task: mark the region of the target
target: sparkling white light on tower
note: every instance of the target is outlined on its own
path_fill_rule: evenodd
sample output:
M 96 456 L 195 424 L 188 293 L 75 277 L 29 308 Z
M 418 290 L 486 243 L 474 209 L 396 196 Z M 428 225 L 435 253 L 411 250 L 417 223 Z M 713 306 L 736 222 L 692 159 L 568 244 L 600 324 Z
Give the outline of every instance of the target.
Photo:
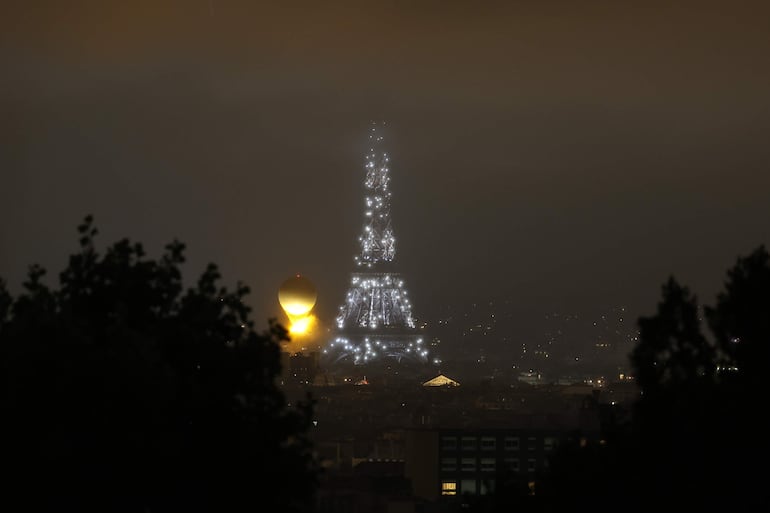
M 404 359 L 427 361 L 428 351 L 423 346 L 423 338 L 418 334 L 410 300 L 402 278 L 392 267 L 396 251 L 396 241 L 392 227 L 390 207 L 391 203 L 389 156 L 379 149 L 384 138 L 372 127 L 369 136 L 371 147 L 365 158 L 365 177 L 364 224 L 362 234 L 359 238 L 360 250 L 354 259 L 358 271 L 352 274 L 349 287 L 336 319 L 337 333 L 332 340 L 329 350 L 337 355 L 338 360 L 349 359 L 358 365 L 382 356 L 388 356 L 400 361 Z

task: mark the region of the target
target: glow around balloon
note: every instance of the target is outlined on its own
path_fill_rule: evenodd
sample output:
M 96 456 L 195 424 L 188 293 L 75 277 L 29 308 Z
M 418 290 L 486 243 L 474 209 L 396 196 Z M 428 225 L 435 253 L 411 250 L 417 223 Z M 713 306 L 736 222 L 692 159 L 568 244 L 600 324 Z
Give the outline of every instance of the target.
M 314 284 L 308 279 L 298 274 L 294 277 L 290 278 L 283 282 L 279 289 L 278 296 L 279 302 L 286 313 L 292 317 L 298 317 L 303 316 L 309 313 L 315 305 L 317 298 L 317 292 Z

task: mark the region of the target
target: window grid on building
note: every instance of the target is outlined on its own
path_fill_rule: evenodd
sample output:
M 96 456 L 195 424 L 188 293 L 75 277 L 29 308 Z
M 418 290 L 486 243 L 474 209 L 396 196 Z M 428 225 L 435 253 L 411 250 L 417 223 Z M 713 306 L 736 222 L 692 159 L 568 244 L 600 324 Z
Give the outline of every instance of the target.
M 494 472 L 496 469 L 496 462 L 495 458 L 481 458 L 480 463 L 480 470 L 483 472 Z
M 457 449 L 457 437 L 445 436 L 441 436 L 441 449 L 444 451 L 452 451 Z
M 457 459 L 454 457 L 445 457 L 441 459 L 441 471 L 457 471 Z
M 481 450 L 488 451 L 492 451 L 496 449 L 496 438 L 491 436 L 485 436 L 481 438 Z
M 519 437 L 506 436 L 504 440 L 504 449 L 507 451 L 518 451 L 520 447 Z
M 519 472 L 520 469 L 519 460 L 518 458 L 505 458 L 504 462 L 508 470 L 514 472 Z

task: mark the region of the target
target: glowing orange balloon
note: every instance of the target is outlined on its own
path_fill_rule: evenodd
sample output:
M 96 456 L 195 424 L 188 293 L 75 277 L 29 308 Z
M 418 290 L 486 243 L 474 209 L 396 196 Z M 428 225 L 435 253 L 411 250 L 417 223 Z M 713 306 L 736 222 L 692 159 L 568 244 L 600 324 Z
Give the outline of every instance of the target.
M 290 316 L 296 317 L 305 315 L 309 313 L 315 304 L 317 299 L 317 292 L 314 284 L 308 279 L 298 274 L 294 277 L 287 279 L 280 287 L 278 293 L 279 302 L 286 313 Z

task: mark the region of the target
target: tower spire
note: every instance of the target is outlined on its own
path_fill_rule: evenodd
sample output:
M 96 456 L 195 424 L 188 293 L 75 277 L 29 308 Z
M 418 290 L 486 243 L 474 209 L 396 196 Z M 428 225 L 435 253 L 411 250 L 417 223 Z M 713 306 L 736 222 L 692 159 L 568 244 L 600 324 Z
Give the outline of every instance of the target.
M 373 123 L 369 135 L 370 149 L 365 160 L 365 169 L 366 173 L 364 183 L 366 189 L 364 219 L 364 230 L 359 240 L 361 246 L 359 255 L 355 256 L 355 261 L 358 266 L 365 265 L 370 268 L 379 263 L 390 262 L 395 258 L 395 239 L 391 223 L 390 210 L 391 193 L 388 186 L 390 181 L 389 170 L 389 156 L 383 149 L 383 139 L 382 130 L 377 130 L 377 125 Z

